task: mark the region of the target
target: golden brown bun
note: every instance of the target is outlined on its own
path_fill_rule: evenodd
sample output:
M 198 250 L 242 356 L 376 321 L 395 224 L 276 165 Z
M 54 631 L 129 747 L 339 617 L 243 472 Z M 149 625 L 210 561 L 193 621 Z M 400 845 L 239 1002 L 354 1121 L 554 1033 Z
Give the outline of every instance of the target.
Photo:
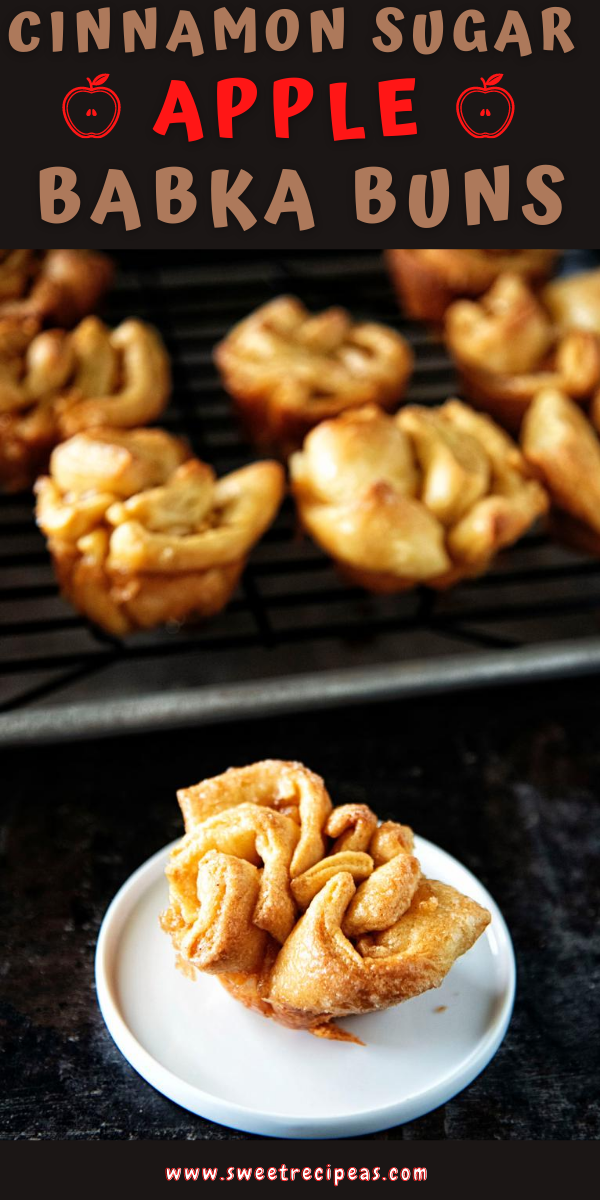
M 590 421 L 568 396 L 556 389 L 546 388 L 538 393 L 527 412 L 522 429 L 522 447 L 524 455 L 543 481 L 554 505 L 550 520 L 550 531 L 556 538 L 586 553 L 600 555 L 600 440 Z
M 554 250 L 494 250 L 464 249 L 452 250 L 392 249 L 385 252 L 387 265 L 403 311 L 413 319 L 439 322 L 454 299 L 464 296 L 479 296 L 488 289 L 503 272 L 510 271 L 535 284 L 546 278 L 550 272 L 558 252 Z
M 373 591 L 396 592 L 423 583 L 443 589 L 463 578 L 485 572 L 497 551 L 517 540 L 548 507 L 545 492 L 531 474 L 516 445 L 493 422 L 455 399 L 438 408 L 406 407 L 392 418 L 372 405 L 321 424 L 307 436 L 303 449 L 290 459 L 292 485 L 303 526 L 342 569 L 347 578 Z
M 518 430 L 524 415 L 537 392 L 542 388 L 558 388 L 582 403 L 588 401 L 600 382 L 600 340 L 593 332 L 576 329 L 559 332 L 548 313 L 525 281 L 517 275 L 506 274 L 499 277 L 491 289 L 478 301 L 458 300 L 447 309 L 445 324 L 446 344 L 460 371 L 465 393 L 477 406 L 485 409 L 509 429 Z
M 82 429 L 100 426 L 128 428 L 154 420 L 163 410 L 171 391 L 169 358 L 158 333 L 142 321 L 129 319 L 111 331 L 96 316 L 88 316 L 70 333 L 60 329 L 41 330 L 31 318 L 27 323 L 6 318 L 0 332 L 0 485 L 9 490 L 16 490 L 32 484 L 41 467 L 45 467 L 49 450 L 59 441 Z
M 258 309 L 232 329 L 215 350 L 215 359 L 227 390 L 231 395 L 251 440 L 259 446 L 278 450 L 284 457 L 300 445 L 307 432 L 322 420 L 369 402 L 376 402 L 386 409 L 395 407 L 404 394 L 413 366 L 412 351 L 403 337 L 392 329 L 370 322 L 354 322 L 346 311 L 336 307 L 312 316 L 295 297 L 282 296 Z
M 553 281 L 542 290 L 542 299 L 556 326 L 562 333 L 579 329 L 600 335 L 600 267 L 591 270 L 579 272 Z
M 377 817 L 365 804 L 333 807 L 322 780 L 298 763 L 270 760 L 235 769 L 178 793 L 187 833 L 171 854 L 167 868 L 169 907 L 160 919 L 163 929 L 170 934 L 182 968 L 215 973 L 230 993 L 244 1005 L 291 1028 L 307 1029 L 317 1036 L 358 1042 L 357 1038 L 337 1026 L 336 1019 L 389 1007 L 440 985 L 456 959 L 473 945 L 491 920 L 489 912 L 453 888 L 422 876 L 410 828 L 389 821 L 378 827 Z
M 41 324 L 71 325 L 95 309 L 112 282 L 114 274 L 113 263 L 103 254 L 88 250 L 0 250 L 0 338 L 4 321 L 27 320 L 32 318 Z
M 232 596 L 250 550 L 274 518 L 283 495 L 284 481 L 281 465 L 271 462 L 256 463 L 217 480 L 211 467 L 191 457 L 185 444 L 159 429 L 125 431 L 97 429 L 81 432 L 57 447 L 51 455 L 50 474 L 37 481 L 37 520 L 48 539 L 61 589 L 78 610 L 112 634 L 120 635 L 172 621 L 206 618 L 221 610 Z

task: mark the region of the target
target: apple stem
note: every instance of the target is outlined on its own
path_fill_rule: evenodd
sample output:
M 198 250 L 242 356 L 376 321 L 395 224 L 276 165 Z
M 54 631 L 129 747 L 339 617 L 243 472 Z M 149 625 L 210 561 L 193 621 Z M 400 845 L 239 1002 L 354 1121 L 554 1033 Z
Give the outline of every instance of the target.
M 86 77 L 91 89 L 93 90 L 93 86 L 94 86 L 91 78 L 90 77 Z
M 482 77 L 480 77 L 483 84 L 485 90 L 487 87 L 487 80 L 486 80 Z

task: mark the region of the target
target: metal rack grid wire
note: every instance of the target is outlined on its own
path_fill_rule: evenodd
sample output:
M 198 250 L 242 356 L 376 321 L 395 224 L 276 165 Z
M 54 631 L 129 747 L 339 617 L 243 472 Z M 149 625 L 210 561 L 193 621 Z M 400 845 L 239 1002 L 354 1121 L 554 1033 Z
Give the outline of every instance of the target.
M 30 495 L 0 498 L 0 741 L 29 741 L 175 725 L 331 703 L 590 670 L 600 666 L 600 564 L 555 545 L 538 529 L 500 557 L 490 573 L 441 595 L 423 589 L 397 596 L 375 597 L 344 584 L 327 558 L 298 532 L 292 501 L 287 499 L 276 522 L 253 554 L 233 601 L 222 615 L 204 626 L 160 629 L 118 641 L 93 627 L 60 598 L 44 542 L 35 525 Z M 455 393 L 456 383 L 443 346 L 423 327 L 405 320 L 398 309 L 378 255 L 349 253 L 242 257 L 236 263 L 168 265 L 142 263 L 122 271 L 106 315 L 112 322 L 135 313 L 159 327 L 173 359 L 174 394 L 162 426 L 189 439 L 197 454 L 225 473 L 256 457 L 243 440 L 212 363 L 212 347 L 233 323 L 257 305 L 282 291 L 298 294 L 312 309 L 342 302 L 357 316 L 380 320 L 403 330 L 416 352 L 416 368 L 407 400 L 432 405 Z

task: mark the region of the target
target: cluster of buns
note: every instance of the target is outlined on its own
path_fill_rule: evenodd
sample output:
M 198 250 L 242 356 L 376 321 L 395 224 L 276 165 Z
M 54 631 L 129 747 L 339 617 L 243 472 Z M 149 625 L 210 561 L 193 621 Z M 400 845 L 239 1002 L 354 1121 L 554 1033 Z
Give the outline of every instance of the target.
M 130 318 L 111 330 L 92 313 L 112 281 L 113 266 L 104 255 L 78 250 L 0 250 L 0 488 L 15 492 L 35 485 L 38 523 L 46 535 L 62 592 L 80 612 L 112 635 L 119 636 L 160 624 L 209 617 L 222 609 L 234 592 L 250 550 L 273 519 L 283 496 L 283 471 L 278 463 L 258 463 L 217 480 L 211 467 L 194 458 L 186 444 L 162 431 L 142 428 L 160 416 L 171 395 L 170 359 L 158 332 L 141 320 Z
M 169 358 L 157 332 L 138 320 L 127 320 L 112 332 L 96 317 L 88 315 L 96 307 L 113 279 L 112 263 L 103 255 L 83 250 L 0 250 L 0 488 L 15 492 L 30 487 L 47 463 L 51 448 L 81 429 L 102 425 L 125 429 L 154 419 L 164 408 L 170 394 Z
M 296 298 L 283 296 L 258 309 L 231 330 L 215 350 L 215 360 L 249 437 L 260 447 L 271 446 L 289 463 L 291 485 L 302 524 L 352 582 L 374 591 L 394 592 L 422 583 L 440 589 L 485 571 L 498 551 L 518 540 L 558 497 L 549 474 L 531 449 L 532 433 L 520 448 L 505 431 L 518 432 L 525 414 L 539 392 L 550 389 L 589 407 L 593 419 L 600 421 L 600 274 L 596 272 L 544 285 L 557 257 L 556 250 L 391 250 L 386 257 L 405 311 L 416 318 L 444 322 L 445 341 L 460 371 L 464 394 L 474 407 L 452 400 L 438 408 L 398 407 L 405 394 L 413 362 L 410 347 L 400 334 L 376 323 L 354 322 L 342 308 L 311 315 Z
M 395 593 L 420 585 L 442 590 L 487 571 L 498 552 L 516 542 L 544 515 L 556 536 L 595 556 L 600 550 L 600 271 L 547 283 L 557 252 L 545 250 L 391 250 L 387 262 L 405 310 L 413 318 L 440 323 L 469 404 L 453 398 L 436 408 L 402 405 L 414 364 L 409 342 L 392 328 L 354 319 L 340 307 L 311 315 L 297 298 L 282 296 L 261 307 L 232 329 L 214 352 L 218 368 L 252 442 L 284 459 L 301 524 L 351 582 L 374 592 Z M 230 601 L 252 549 L 275 518 L 286 488 L 285 466 L 279 461 L 258 461 L 221 478 L 182 441 L 159 429 L 142 428 L 160 415 L 170 395 L 169 357 L 157 332 L 134 318 L 111 330 L 91 313 L 110 279 L 104 258 L 80 251 L 0 251 L 0 484 L 13 489 L 36 481 L 37 517 L 48 543 L 62 591 L 79 611 L 116 638 L 162 624 L 212 617 Z M 410 828 L 391 820 L 381 823 L 365 804 L 333 805 L 322 780 L 299 763 L 265 761 L 218 776 L 178 792 L 186 833 L 168 858 L 169 906 L 160 919 L 185 973 L 214 973 L 232 996 L 268 1018 L 324 1038 L 358 1041 L 336 1022 L 386 1008 L 439 986 L 457 958 L 471 948 L 489 924 L 490 913 L 452 887 L 423 877 Z
M 439 986 L 457 958 L 471 948 L 490 922 L 489 912 L 450 886 L 423 877 L 410 829 L 393 821 L 380 822 L 365 804 L 333 805 L 322 779 L 299 763 L 268 760 L 221 774 L 177 793 L 187 831 L 168 861 L 169 906 L 160 919 L 163 928 L 171 937 L 181 968 L 193 976 L 196 970 L 216 975 L 225 988 L 244 1005 L 289 1027 L 308 1030 L 321 1038 L 359 1041 L 336 1024 L 337 1019 L 387 1008 Z
M 512 273 L 500 275 L 488 292 L 476 300 L 455 300 L 445 313 L 445 340 L 460 372 L 465 395 L 479 407 L 489 411 L 511 430 L 520 431 L 522 453 L 549 495 L 552 506 L 548 526 L 551 535 L 585 553 L 600 554 L 599 476 L 600 456 L 600 270 L 596 269 L 555 279 L 536 292 L 531 282 Z
M 442 325 L 444 340 L 459 371 L 463 394 L 473 407 L 452 400 L 437 409 L 401 408 L 392 416 L 406 390 L 411 363 L 410 351 L 398 334 L 375 325 L 355 324 L 338 308 L 310 317 L 300 303 L 285 296 L 261 308 L 230 332 L 215 354 L 225 382 L 253 440 L 274 445 L 289 461 L 292 488 L 302 524 L 352 581 L 374 591 L 398 591 L 422 582 L 439 589 L 486 570 L 496 551 L 518 539 L 550 507 L 549 528 L 556 537 L 591 553 L 600 552 L 600 526 L 595 483 L 600 446 L 600 269 L 548 281 L 559 252 L 554 250 L 415 250 L 387 250 L 387 263 L 403 309 L 411 317 Z M 520 449 L 503 430 L 520 436 Z
M 415 317 L 443 322 L 444 338 L 459 370 L 468 404 L 452 399 L 436 409 L 402 405 L 414 364 L 410 344 L 396 330 L 368 321 L 356 321 L 341 307 L 311 315 L 299 300 L 284 295 L 262 306 L 233 328 L 215 349 L 215 361 L 251 441 L 288 461 L 290 482 L 301 523 L 351 581 L 375 592 L 396 592 L 424 583 L 439 590 L 486 571 L 499 550 L 517 541 L 551 507 L 551 527 L 557 535 L 597 554 L 600 532 L 594 484 L 600 446 L 600 271 L 546 282 L 558 252 L 545 250 L 391 250 L 387 261 L 406 312 Z M 102 256 L 80 251 L 4 251 L 0 253 L 0 483 L 11 489 L 28 485 L 51 463 L 37 485 L 39 523 L 47 536 L 63 591 L 81 612 L 116 636 L 160 623 L 213 615 L 230 599 L 251 548 L 275 517 L 284 492 L 284 469 L 274 462 L 260 463 L 217 481 L 212 470 L 167 434 L 138 428 L 158 418 L 170 395 L 169 358 L 157 332 L 134 318 L 111 331 L 97 317 L 84 315 L 105 289 L 111 272 Z M 45 327 L 59 317 L 76 328 Z M 522 435 L 520 448 L 505 430 Z

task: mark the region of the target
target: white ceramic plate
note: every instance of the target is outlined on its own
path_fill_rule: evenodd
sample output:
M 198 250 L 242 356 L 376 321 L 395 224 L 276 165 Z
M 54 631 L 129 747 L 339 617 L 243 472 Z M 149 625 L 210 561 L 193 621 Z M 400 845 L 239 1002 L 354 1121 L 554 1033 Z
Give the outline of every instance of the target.
M 260 1135 L 303 1138 L 341 1137 L 371 1133 L 418 1118 L 453 1097 L 481 1072 L 499 1048 L 510 1020 L 515 990 L 515 961 L 510 937 L 501 913 L 485 888 L 464 866 L 430 842 L 417 837 L 415 847 L 425 875 L 453 885 L 492 911 L 492 923 L 470 952 L 457 961 L 441 987 L 384 1012 L 344 1020 L 343 1024 L 367 1043 L 364 1047 L 314 1038 L 306 1032 L 291 1031 L 244 1008 L 227 994 L 215 977 L 198 975 L 193 982 L 176 970 L 170 939 L 159 929 L 158 916 L 168 903 L 164 868 L 170 847 L 165 847 L 136 871 L 120 890 L 107 911 L 100 933 L 96 958 L 96 984 L 101 1011 L 114 1041 L 135 1070 L 161 1093 L 193 1113 L 240 1130 Z

